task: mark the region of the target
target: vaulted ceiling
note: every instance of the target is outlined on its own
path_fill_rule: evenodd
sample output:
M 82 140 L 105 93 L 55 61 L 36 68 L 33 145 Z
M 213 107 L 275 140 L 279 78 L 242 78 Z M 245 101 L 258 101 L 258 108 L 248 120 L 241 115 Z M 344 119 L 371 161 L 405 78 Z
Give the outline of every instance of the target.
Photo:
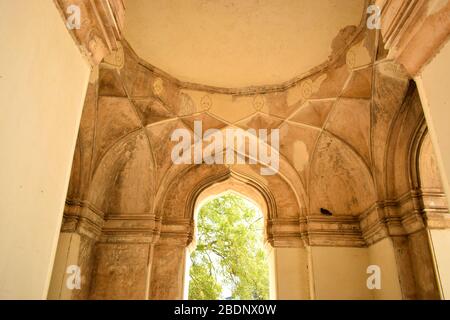
M 365 13 L 365 0 L 244 0 L 127 0 L 125 3 L 127 15 L 125 27 L 125 38 L 138 55 L 148 63 L 182 81 L 218 87 L 237 88 L 252 86 L 273 85 L 284 83 L 305 74 L 313 68 L 325 63 L 340 46 L 339 41 L 343 31 L 349 36 L 356 31 Z

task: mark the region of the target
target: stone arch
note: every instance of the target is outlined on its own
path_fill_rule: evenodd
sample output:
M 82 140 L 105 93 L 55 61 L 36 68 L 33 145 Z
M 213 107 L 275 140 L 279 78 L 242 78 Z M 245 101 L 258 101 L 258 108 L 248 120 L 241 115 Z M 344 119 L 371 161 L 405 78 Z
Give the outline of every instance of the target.
M 270 256 L 271 246 L 271 240 L 269 237 L 268 221 L 276 214 L 276 206 L 274 197 L 265 186 L 245 175 L 229 170 L 227 174 L 215 178 L 198 185 L 198 188 L 191 193 L 191 197 L 187 209 L 189 214 L 192 214 L 193 228 L 192 241 L 188 244 L 184 288 L 184 298 L 188 300 L 188 290 L 189 286 L 188 277 L 190 267 L 189 256 L 196 250 L 198 235 L 198 215 L 203 205 L 213 199 L 225 194 L 232 193 L 241 197 L 254 204 L 260 211 L 264 219 L 263 242 L 266 244 L 265 249 L 267 256 L 271 261 L 267 261 L 270 277 L 269 284 L 271 288 L 270 292 L 274 292 L 276 285 L 276 280 L 273 260 L 273 256 Z
M 411 177 L 411 187 L 414 189 L 419 189 L 423 192 L 444 192 L 436 157 L 429 133 L 425 122 L 424 120 L 417 132 L 411 147 L 410 156 L 410 167 L 409 169 Z
M 403 251 L 406 257 L 398 267 L 399 276 L 402 283 L 402 294 L 404 298 L 421 299 L 437 299 L 439 295 L 439 287 L 436 281 L 437 277 L 434 269 L 433 254 L 430 244 L 430 230 L 433 226 L 441 224 L 444 217 L 440 214 L 449 211 L 444 203 L 445 195 L 437 190 L 427 190 L 423 188 L 422 180 L 426 174 L 436 175 L 427 169 L 428 165 L 434 156 L 431 145 L 427 146 L 428 131 L 418 93 L 414 84 L 410 84 L 407 96 L 402 105 L 396 113 L 390 126 L 384 164 L 384 179 L 385 191 L 383 209 L 385 215 L 390 218 L 379 223 L 387 226 L 387 234 L 391 237 L 395 250 Z
M 420 188 L 424 191 L 431 190 L 435 191 L 444 192 L 443 186 L 440 175 L 439 169 L 437 163 L 436 157 L 428 130 L 425 136 L 422 141 L 422 144 L 420 150 L 418 163 L 419 179 L 419 184 Z
M 177 199 L 167 195 L 170 190 L 177 188 L 176 183 L 182 179 L 193 170 L 198 170 L 201 172 L 196 179 L 200 177 L 204 177 L 206 181 L 216 174 L 231 174 L 235 175 L 239 174 L 259 186 L 256 188 L 267 188 L 270 183 L 275 183 L 274 180 L 278 180 L 278 184 L 282 184 L 284 189 L 289 190 L 288 195 L 292 194 L 291 201 L 296 203 L 295 208 L 295 214 L 306 215 L 307 207 L 307 195 L 305 186 L 299 174 L 289 161 L 283 154 L 276 150 L 279 156 L 279 165 L 274 175 L 261 175 L 261 168 L 268 166 L 257 159 L 252 159 L 257 163 L 253 164 L 248 163 L 251 156 L 246 148 L 244 154 L 233 148 L 233 152 L 235 156 L 245 159 L 245 164 L 235 164 L 231 165 L 223 164 L 217 164 L 207 165 L 203 163 L 199 165 L 181 164 L 173 164 L 166 170 L 164 178 L 161 181 L 155 197 L 155 214 L 161 217 L 169 212 L 165 206 L 167 199 Z M 270 144 L 264 143 L 265 148 L 266 147 L 274 153 L 274 149 Z M 184 212 L 191 212 L 193 208 L 185 209 L 178 208 Z M 221 151 L 220 155 L 224 155 L 227 150 L 225 146 Z M 249 135 L 259 143 L 260 137 Z M 272 210 L 275 218 L 280 209 Z M 192 152 L 195 146 L 194 142 L 190 147 Z M 267 195 L 271 192 L 265 191 L 261 191 Z M 219 130 L 223 132 L 228 126 Z M 186 197 L 185 201 L 193 202 Z M 185 219 L 190 214 L 184 214 Z M 193 185 L 191 188 L 197 187 Z
M 206 203 L 212 199 L 221 195 L 228 193 L 228 192 L 233 193 L 251 202 L 257 206 L 261 211 L 265 219 L 268 219 L 269 209 L 268 211 L 266 197 L 263 196 L 259 190 L 255 189 L 239 179 L 236 179 L 231 171 L 230 176 L 224 180 L 216 182 L 209 186 L 205 188 L 196 196 L 196 200 L 194 206 L 194 220 L 196 220 L 199 209 Z
M 420 199 L 419 206 L 420 210 L 425 216 L 428 225 L 432 227 L 434 223 L 440 224 L 440 220 L 439 214 L 444 214 L 448 213 L 448 205 L 444 190 L 438 165 L 428 129 L 424 119 L 417 130 L 411 145 L 409 156 L 409 163 L 410 181 L 411 189 L 415 191 Z
M 388 138 L 384 164 L 385 172 L 384 176 L 385 192 L 385 198 L 390 199 L 395 199 L 414 189 L 414 182 L 413 165 L 412 155 L 413 149 L 417 147 L 421 139 L 422 133 L 426 130 L 426 126 L 418 93 L 415 86 L 411 83 L 407 96 L 400 109 L 398 110 L 390 127 Z
M 431 150 L 425 146 L 428 135 L 428 130 L 426 125 L 424 121 L 423 121 L 418 127 L 411 142 L 410 148 L 408 156 L 409 160 L 408 166 L 408 170 L 410 178 L 410 185 L 411 189 L 420 189 L 422 184 L 421 179 L 423 176 L 423 165 L 421 170 L 421 164 L 426 160 L 432 160 L 435 156 L 432 154 L 424 154 L 424 146 L 427 151 L 433 151 L 431 146 Z
M 227 181 L 234 181 L 239 184 L 258 193 L 263 201 L 261 206 L 266 208 L 266 218 L 268 222 L 267 229 L 267 239 L 272 242 L 277 236 L 271 228 L 271 224 L 277 221 L 285 221 L 297 225 L 304 206 L 299 204 L 297 196 L 288 183 L 279 175 L 261 177 L 253 172 L 257 169 L 246 165 L 241 166 L 237 165 L 232 166 L 218 165 L 209 166 L 203 165 L 198 165 L 186 168 L 173 178 L 169 184 L 164 195 L 160 197 L 161 205 L 156 212 L 156 216 L 163 221 L 182 221 L 189 225 L 189 230 L 186 230 L 189 234 L 188 242 L 192 241 L 192 232 L 195 207 L 199 196 L 207 189 L 219 183 L 224 183 Z M 248 194 L 252 193 L 247 191 Z
M 433 192 L 443 192 L 439 171 L 435 162 L 435 156 L 429 135 L 421 104 L 416 87 L 411 85 L 407 98 L 397 113 L 392 124 L 389 132 L 388 147 L 385 158 L 386 199 L 393 200 L 397 200 L 406 194 L 412 194 L 421 197 L 421 192 L 431 188 Z
M 171 180 L 164 195 L 160 195 L 161 205 L 155 213 L 161 223 L 159 238 L 155 244 L 153 254 L 152 279 L 150 287 L 150 298 L 155 299 L 182 298 L 184 293 L 185 278 L 185 266 L 189 249 L 194 237 L 195 229 L 194 213 L 197 205 L 211 192 L 220 192 L 227 189 L 231 189 L 258 202 L 265 216 L 265 237 L 270 246 L 271 253 L 280 248 L 288 247 L 295 250 L 305 250 L 300 230 L 300 219 L 302 211 L 295 193 L 287 182 L 279 174 L 271 176 L 260 176 L 257 172 L 257 166 L 243 165 L 193 165 L 182 169 Z M 290 263 L 288 259 L 284 259 L 277 262 L 280 272 Z M 179 267 L 168 270 L 169 259 Z M 277 286 L 270 290 L 274 296 L 278 296 L 276 291 L 281 289 Z M 308 292 L 309 288 L 305 284 L 304 292 Z M 304 272 L 306 278 L 307 269 L 298 271 Z M 276 271 L 272 271 L 276 278 Z
M 243 174 L 240 174 L 232 170 L 228 169 L 226 174 L 222 176 L 218 176 L 217 179 L 207 181 L 203 184 L 199 184 L 195 190 L 193 190 L 187 204 L 187 213 L 190 214 L 195 213 L 195 210 L 206 197 L 219 194 L 228 191 L 233 191 L 256 203 L 261 209 L 266 219 L 270 219 L 276 216 L 276 207 L 275 198 L 268 188 L 259 181 L 256 180 Z

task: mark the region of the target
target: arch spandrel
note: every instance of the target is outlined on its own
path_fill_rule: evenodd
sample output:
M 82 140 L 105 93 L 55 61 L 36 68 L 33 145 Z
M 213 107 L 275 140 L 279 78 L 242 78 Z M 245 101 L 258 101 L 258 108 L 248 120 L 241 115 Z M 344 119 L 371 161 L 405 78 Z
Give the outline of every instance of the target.
M 155 186 L 154 177 L 154 172 L 155 168 L 145 133 L 142 131 L 137 131 L 114 145 L 108 153 L 103 158 L 93 176 L 88 199 L 90 203 L 102 211 L 106 215 L 110 213 L 139 213 L 150 212 L 153 201 L 151 195 L 154 191 Z M 137 205 L 136 201 L 133 201 L 132 197 L 138 197 L 140 205 L 144 205 L 148 209 L 138 208 L 132 208 L 129 206 Z M 133 195 L 130 199 L 126 194 Z
M 221 184 L 230 188 L 234 185 L 238 192 L 243 189 L 243 193 L 255 200 L 264 199 L 264 205 L 267 209 L 267 238 L 272 240 L 284 232 L 289 232 L 284 237 L 293 237 L 300 241 L 300 235 L 299 220 L 302 209 L 298 204 L 298 200 L 294 192 L 281 176 L 276 175 L 259 178 L 254 174 L 250 174 L 254 169 L 247 165 L 233 166 L 206 166 L 198 165 L 185 170 L 172 181 L 163 199 L 162 204 L 158 212 L 164 225 L 165 221 L 172 226 L 177 223 L 190 224 L 188 232 L 192 235 L 188 238 L 192 240 L 194 212 L 198 197 L 206 190 Z M 272 223 L 277 223 L 277 231 L 272 227 Z M 243 170 L 244 166 L 248 170 Z
M 308 190 L 310 199 L 310 205 L 309 209 L 311 214 L 319 214 L 322 208 L 331 211 L 333 215 L 344 216 L 352 216 L 359 215 L 370 207 L 376 200 L 376 196 L 373 179 L 369 170 L 364 162 L 354 151 L 332 135 L 324 133 L 318 142 L 312 163 L 310 182 Z

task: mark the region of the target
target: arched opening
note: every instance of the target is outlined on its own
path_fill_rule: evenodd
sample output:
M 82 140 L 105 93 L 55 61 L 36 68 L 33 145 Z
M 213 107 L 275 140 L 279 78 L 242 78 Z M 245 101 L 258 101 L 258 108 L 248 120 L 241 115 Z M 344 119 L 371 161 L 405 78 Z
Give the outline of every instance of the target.
M 184 287 L 184 299 L 199 300 L 205 299 L 212 300 L 258 300 L 269 299 L 270 289 L 274 286 L 273 275 L 273 266 L 270 262 L 270 246 L 267 242 L 267 205 L 263 196 L 256 190 L 249 186 L 233 179 L 214 184 L 202 191 L 196 199 L 193 215 L 195 226 L 193 241 L 187 249 L 187 254 Z
M 207 198 L 199 204 L 196 214 L 196 233 L 195 249 L 191 251 L 190 257 L 187 261 L 188 265 L 186 273 L 187 279 L 187 297 L 191 300 L 264 300 L 269 298 L 269 269 L 268 258 L 264 242 L 264 217 L 262 211 L 256 203 L 234 191 L 229 191 Z
M 189 265 L 190 255 L 196 247 L 197 232 L 195 231 L 198 218 L 198 212 L 204 202 L 226 192 L 235 192 L 252 201 L 260 208 L 264 218 L 264 243 L 268 253 L 269 285 L 270 291 L 269 299 L 302 299 L 309 298 L 309 277 L 307 265 L 308 253 L 300 233 L 299 224 L 299 213 L 301 209 L 298 204 L 295 194 L 287 183 L 278 175 L 268 176 L 263 179 L 256 176 L 255 172 L 247 167 L 203 166 L 192 166 L 176 176 L 168 185 L 166 193 L 161 194 L 161 207 L 156 216 L 163 217 L 160 234 L 152 252 L 149 298 L 154 300 L 181 299 L 188 300 L 189 290 Z

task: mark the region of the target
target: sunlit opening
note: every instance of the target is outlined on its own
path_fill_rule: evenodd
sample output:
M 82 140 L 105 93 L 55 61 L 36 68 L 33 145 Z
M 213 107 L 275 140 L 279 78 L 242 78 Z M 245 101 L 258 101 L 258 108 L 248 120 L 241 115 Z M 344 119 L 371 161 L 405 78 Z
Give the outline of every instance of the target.
M 269 299 L 269 272 L 268 261 L 264 245 L 264 218 L 260 208 L 250 201 L 237 194 L 229 192 L 205 202 L 199 211 L 197 219 L 197 230 L 196 249 L 191 254 L 189 263 L 189 286 L 188 297 L 192 300 L 260 300 Z

